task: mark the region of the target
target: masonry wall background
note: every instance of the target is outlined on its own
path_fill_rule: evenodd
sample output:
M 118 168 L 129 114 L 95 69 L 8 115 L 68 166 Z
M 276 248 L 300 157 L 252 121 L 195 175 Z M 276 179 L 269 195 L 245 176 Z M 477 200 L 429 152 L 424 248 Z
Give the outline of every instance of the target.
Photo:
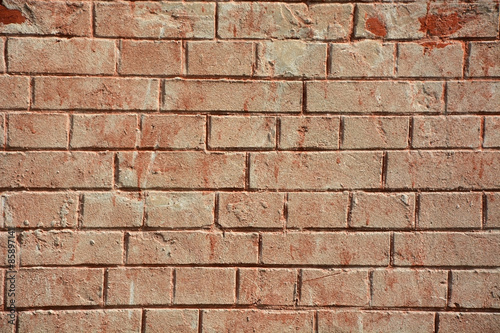
M 1 219 L 0 332 L 500 332 L 500 70 L 499 5 L 497 1 L 291 2 L 95 1 L 3 0 L 0 9 L 0 159 Z M 16 296 L 8 297 L 8 228 L 16 228 Z M 7 323 L 11 298 L 19 312 L 14 326 Z

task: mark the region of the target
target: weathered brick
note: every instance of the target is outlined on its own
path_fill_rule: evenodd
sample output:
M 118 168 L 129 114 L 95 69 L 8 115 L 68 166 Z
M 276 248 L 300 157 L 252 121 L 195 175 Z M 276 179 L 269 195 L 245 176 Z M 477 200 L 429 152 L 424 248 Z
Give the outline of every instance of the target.
M 378 41 L 365 40 L 353 43 L 337 43 L 331 44 L 330 55 L 330 71 L 329 75 L 333 77 L 390 77 L 394 76 L 394 57 L 395 43 L 382 43 Z
M 465 113 L 482 112 L 500 112 L 500 81 L 452 81 L 447 83 L 447 96 L 448 104 L 447 109 L 451 112 Z
M 362 228 L 375 228 L 406 229 L 414 227 L 415 197 L 414 193 L 398 193 L 396 194 L 356 192 L 353 197 L 350 226 Z
M 500 262 L 500 257 L 486 254 L 500 252 L 500 234 L 479 232 L 461 233 L 443 232 L 439 233 L 424 232 L 420 233 L 395 233 L 394 238 L 394 249 L 395 253 L 394 260 L 395 265 L 402 266 L 498 266 Z
M 279 149 L 301 149 L 305 148 L 324 149 L 338 149 L 339 143 L 339 130 L 340 118 L 335 116 L 333 117 L 281 117 L 280 122 L 280 128 Z
M 494 333 L 500 329 L 500 314 L 496 313 L 458 313 L 455 312 L 451 313 L 439 313 L 439 332 L 446 333 L 471 333 L 469 332 Z
M 68 143 L 68 131 L 69 119 L 68 115 L 62 114 L 47 114 L 25 113 L 12 113 L 8 115 L 7 146 L 13 148 L 66 148 Z
M 482 212 L 482 202 L 481 193 L 420 193 L 420 203 L 418 225 L 418 229 L 458 228 L 481 228 Z
M 349 36 L 351 16 L 354 7 L 350 4 L 316 4 L 308 5 L 299 3 L 295 4 L 277 3 L 259 3 L 231 2 L 218 4 L 218 36 L 222 38 L 243 38 L 278 39 L 293 38 L 327 40 L 335 40 L 344 39 Z
M 3 204 L 4 212 L 0 219 L 5 227 L 23 228 L 34 227 L 40 228 L 75 227 L 77 224 L 77 218 L 78 196 L 76 193 L 61 192 L 43 192 L 39 193 L 21 192 L 14 192 L 12 193 L 7 193 L 3 195 Z
M 81 219 L 82 227 L 87 228 L 103 228 L 138 227 L 142 226 L 144 203 L 139 195 L 131 193 L 93 192 L 95 193 L 85 193 L 83 199 L 83 215 Z
M 2 113 L 1 115 L 0 113 L 0 149 L 4 149 L 7 139 L 5 134 L 6 124 L 6 120 L 7 116 Z M 5 135 L 2 135 L 3 134 Z
M 479 270 L 473 271 L 452 271 L 452 279 L 451 296 L 449 306 L 453 307 L 468 308 L 500 308 L 500 289 L 499 285 L 500 281 L 500 273 L 497 269 L 493 271 Z
M 218 222 L 223 228 L 245 228 L 249 227 L 260 228 L 282 228 L 284 224 L 284 217 L 283 213 L 284 205 L 284 194 L 280 193 L 265 193 L 243 192 L 237 193 L 219 193 Z
M 414 117 L 413 124 L 412 147 L 415 148 L 475 148 L 480 145 L 481 125 L 481 121 L 480 117 L 468 116 L 459 116 L 455 117 L 451 116 L 437 116 L 435 117 L 423 116 Z
M 206 192 L 148 192 L 146 199 L 146 225 L 149 227 L 172 228 L 199 228 L 208 227 L 212 225 L 214 221 L 215 198 L 214 194 Z
M 406 148 L 408 144 L 409 118 L 405 117 L 363 117 L 351 116 L 351 117 L 342 117 L 343 129 L 341 147 L 345 149 L 387 148 Z
M 487 196 L 487 212 L 483 212 L 486 216 L 485 227 L 490 228 L 500 228 L 500 193 L 488 193 Z
M 318 265 L 341 265 L 345 266 L 352 265 L 370 265 L 374 266 L 383 265 L 387 265 L 389 261 L 389 234 L 383 233 L 366 233 L 362 232 L 354 233 L 347 233 L 343 232 L 329 233 L 320 232 L 306 233 L 289 232 L 285 234 L 262 234 L 262 261 L 266 264 L 276 264 L 293 265 L 297 264 Z M 359 244 L 365 244 L 361 248 Z
M 106 231 L 108 232 L 91 231 L 87 232 L 79 231 L 48 231 L 37 230 L 33 231 L 26 231 L 21 234 L 20 246 L 22 254 L 20 261 L 21 265 L 26 266 L 51 265 L 57 265 L 110 264 L 121 264 L 123 253 L 123 233 Z
M 210 148 L 274 148 L 276 144 L 276 119 L 272 117 L 229 116 L 219 116 L 217 117 L 210 117 L 210 131 L 208 141 Z
M 27 152 L 25 153 L 5 153 L 1 155 L 0 162 L 0 187 L 6 187 L 17 188 L 21 187 L 40 188 L 110 188 L 113 180 L 112 169 L 112 154 L 108 153 L 80 152 Z
M 3 325 L 0 326 L 0 333 L 15 333 L 16 329 L 15 320 L 15 314 L 5 311 L 7 312 L 2 312 L 0 315 L 0 319 Z
M 287 202 L 288 216 L 287 227 L 292 228 L 343 228 L 347 227 L 347 212 L 349 204 L 349 197 L 347 193 L 289 193 Z
M 0 109 L 25 109 L 29 106 L 30 102 L 30 94 L 29 79 L 28 77 L 12 76 L 0 76 L 0 91 L 2 92 L 0 95 Z
M 302 282 L 301 297 L 299 301 L 300 305 L 317 306 L 347 305 L 356 306 L 368 306 L 369 296 L 368 270 L 344 270 L 336 269 L 328 270 L 304 269 L 301 276 Z
M 483 146 L 490 148 L 500 148 L 500 117 L 485 117 L 484 126 L 484 139 Z
M 300 112 L 302 101 L 302 82 L 280 81 L 239 81 L 217 80 L 188 80 L 175 79 L 171 80 L 165 80 L 162 110 L 175 111 L 220 111 L 243 112 Z
M 203 149 L 205 146 L 205 121 L 206 117 L 201 115 L 143 115 L 141 119 L 142 123 L 142 129 L 140 141 L 140 146 L 150 148 L 185 149 L 191 148 L 194 149 Z
M 130 233 L 127 246 L 127 264 L 206 264 L 213 263 L 226 264 L 249 263 L 257 263 L 258 257 L 258 235 L 254 233 L 221 233 L 195 231 L 191 232 L 138 232 Z
M 147 309 L 145 312 L 145 318 L 146 324 L 144 333 L 156 333 L 173 332 L 194 333 L 198 333 L 198 322 L 199 317 L 198 310 L 192 309 Z
M 404 112 L 440 112 L 444 111 L 443 83 L 439 82 L 409 82 L 399 81 L 395 82 L 383 81 L 372 81 L 368 82 L 352 81 L 312 81 L 306 83 L 307 93 L 307 110 L 311 112 L 359 112 L 363 113 L 374 112 L 395 112 L 399 113 Z
M 17 240 L 18 233 L 15 230 L 13 235 L 11 230 L 11 235 L 7 232 L 0 232 L 0 266 L 11 266 L 12 262 L 9 263 L 8 252 L 10 244 L 11 253 L 13 248 L 16 251 L 15 256 L 17 257 L 9 259 L 15 259 L 15 265 L 19 265 L 19 246 Z M 0 211 L 1 214 L 1 208 Z
M 205 304 L 233 304 L 235 300 L 236 272 L 234 268 L 176 268 L 175 273 L 175 291 L 173 300 L 175 304 L 194 304 L 198 305 Z
M 239 282 L 237 294 L 238 295 L 237 304 L 268 305 L 294 305 L 297 286 L 297 274 L 295 270 L 287 269 L 265 269 L 245 268 L 238 271 L 239 277 Z
M 119 163 L 118 182 L 121 187 L 159 188 L 242 188 L 244 184 L 245 155 L 241 153 L 225 153 L 185 152 L 119 152 L 118 157 Z
M 496 41 L 497 42 L 470 42 L 470 50 L 469 63 L 467 75 L 470 77 L 493 76 L 500 76 L 500 64 L 498 60 L 500 57 L 500 42 Z
M 132 114 L 122 115 L 88 115 L 73 115 L 72 128 L 72 132 L 70 144 L 71 148 L 134 148 L 136 143 L 137 130 L 137 116 Z
M 145 75 L 180 75 L 182 66 L 181 61 L 181 43 L 176 41 L 147 41 L 123 40 L 121 43 L 121 56 L 118 70 L 120 74 Z
M 6 66 L 4 57 L 5 51 L 5 40 L 1 38 L 0 39 L 0 53 L 1 51 L 0 58 L 0 73 L 1 73 L 5 72 Z
M 500 171 L 500 154 L 497 152 L 471 152 L 457 151 L 453 152 L 437 151 L 419 151 L 417 152 L 388 152 L 387 177 L 387 186 L 390 188 L 406 188 L 421 189 L 428 188 L 451 189 L 471 189 L 500 188 L 500 183 L 497 176 Z
M 8 59 L 8 72 L 36 73 L 107 74 L 113 74 L 115 69 L 115 42 L 111 40 L 106 40 L 75 38 L 68 39 L 56 38 L 9 38 L 7 43 Z
M 126 37 L 149 38 L 163 39 L 168 38 L 214 38 L 215 3 L 157 2 L 141 2 L 136 4 L 127 2 L 101 2 L 96 4 L 95 9 L 95 32 L 97 36 L 112 37 Z
M 382 154 L 378 152 L 351 152 L 303 153 L 272 152 L 268 153 L 250 153 L 250 187 L 258 189 L 332 189 L 355 188 L 379 188 L 381 182 Z
M 123 268 L 109 269 L 107 273 L 107 294 L 106 305 L 166 305 L 171 303 L 171 283 L 172 269 L 168 268 L 157 268 L 151 267 L 149 268 Z

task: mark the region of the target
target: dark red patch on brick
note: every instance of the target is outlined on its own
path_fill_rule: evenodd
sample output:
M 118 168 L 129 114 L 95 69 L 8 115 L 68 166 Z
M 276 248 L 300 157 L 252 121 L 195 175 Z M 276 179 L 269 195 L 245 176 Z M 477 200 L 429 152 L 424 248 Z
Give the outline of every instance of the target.
M 0 5 L 0 23 L 5 24 L 18 24 L 23 23 L 27 20 L 26 19 L 19 10 L 12 10 L 2 5 Z
M 434 36 L 446 36 L 450 35 L 454 33 L 462 28 L 464 23 L 464 19 L 460 17 L 458 13 L 444 14 L 428 14 L 424 17 L 419 18 L 420 24 L 421 26 L 419 30 L 427 34 Z
M 368 31 L 379 37 L 385 37 L 387 33 L 387 28 L 386 30 L 385 24 L 376 17 L 371 17 L 366 20 L 365 27 Z

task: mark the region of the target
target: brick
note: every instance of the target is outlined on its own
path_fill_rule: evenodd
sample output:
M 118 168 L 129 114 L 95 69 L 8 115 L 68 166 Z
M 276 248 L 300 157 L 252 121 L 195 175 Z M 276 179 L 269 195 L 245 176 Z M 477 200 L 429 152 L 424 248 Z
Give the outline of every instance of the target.
M 36 230 L 34 231 L 26 231 L 21 234 L 20 246 L 22 254 L 20 261 L 22 266 L 55 265 L 76 265 L 91 264 L 95 265 L 102 264 L 121 264 L 123 253 L 123 233 L 106 231 L 108 232 L 91 231 L 87 232 L 79 231 L 48 231 Z
M 162 39 L 171 38 L 214 38 L 215 3 L 209 3 L 155 2 L 142 2 L 137 4 L 125 2 L 102 2 L 95 5 L 95 32 L 97 36 L 110 37 L 129 37 Z
M 476 148 L 480 146 L 481 126 L 481 121 L 480 117 L 466 116 L 438 116 L 434 117 L 424 116 L 414 117 L 413 127 L 412 144 L 412 148 Z
M 349 203 L 349 197 L 347 193 L 289 193 L 287 205 L 288 216 L 287 227 L 290 228 L 345 228 L 347 225 L 347 211 Z
M 30 102 L 30 94 L 29 79 L 28 77 L 12 76 L 0 76 L 0 91 L 2 92 L 0 95 L 0 109 L 25 109 L 29 106 Z
M 3 195 L 3 205 L 4 211 L 3 215 L 0 219 L 5 227 L 24 228 L 34 227 L 41 228 L 49 228 L 65 227 L 72 228 L 77 226 L 77 220 L 78 196 L 76 193 L 60 192 L 43 192 L 39 193 L 21 192 L 12 192 Z
M 497 175 L 500 171 L 500 155 L 496 152 L 467 152 L 459 151 L 450 153 L 442 151 L 420 151 L 418 152 L 388 152 L 387 177 L 387 187 L 391 188 L 434 189 L 474 189 L 497 188 L 500 186 Z
M 381 233 L 347 233 L 343 232 L 329 233 L 320 232 L 306 233 L 289 232 L 285 234 L 262 234 L 262 262 L 265 264 L 273 264 L 294 265 L 298 264 L 317 265 L 340 265 L 344 266 L 353 265 L 387 265 L 389 260 L 389 234 Z M 359 244 L 365 245 L 359 248 Z
M 308 333 L 313 332 L 313 312 L 301 311 L 249 310 L 203 310 L 203 320 L 202 331 L 207 333 L 226 332 L 248 332 L 271 333 L 277 332 L 288 333 Z
M 500 328 L 500 314 L 496 313 L 439 313 L 439 332 L 446 333 L 464 333 L 473 332 L 496 333 Z
M 209 232 L 193 231 L 191 232 L 144 232 L 130 233 L 127 246 L 127 264 L 227 264 L 250 263 L 257 263 L 258 255 L 258 235 L 254 233 L 219 233 Z
M 241 153 L 225 153 L 185 152 L 119 152 L 118 157 L 119 164 L 118 183 L 120 187 L 137 187 L 154 189 L 161 188 L 187 188 L 191 189 L 210 188 L 240 188 L 244 187 L 245 165 L 245 155 Z
M 443 86 L 441 82 L 410 82 L 398 81 L 394 82 L 384 81 L 372 81 L 368 82 L 350 81 L 311 81 L 306 83 L 307 93 L 307 110 L 311 112 L 354 112 L 358 113 L 387 112 L 397 113 L 406 112 L 440 112 L 444 111 Z
M 5 267 L 9 267 L 11 263 L 8 262 L 8 256 L 9 244 L 11 245 L 11 249 L 16 249 L 16 259 L 15 257 L 16 263 L 14 264 L 18 265 L 19 261 L 19 250 L 20 252 L 19 246 L 17 240 L 18 233 L 14 230 L 14 234 L 6 232 L 0 232 L 0 254 L 2 259 L 0 259 L 0 266 Z M 1 210 L 0 208 L 0 213 L 2 213 Z
M 112 154 L 108 153 L 82 152 L 27 152 L 25 153 L 4 153 L 0 159 L 0 187 L 5 188 L 5 187 L 18 188 L 22 187 L 37 188 L 110 188 L 113 180 L 112 169 Z
M 343 125 L 342 141 L 341 146 L 344 149 L 389 148 L 406 148 L 408 144 L 409 120 L 407 117 L 363 117 L 351 116 L 351 117 L 342 117 Z
M 253 74 L 254 58 L 254 47 L 252 42 L 233 42 L 193 41 L 187 43 L 187 67 L 188 75 L 234 76 L 249 76 Z
M 145 312 L 145 318 L 146 324 L 144 332 L 147 333 L 180 332 L 189 333 L 198 333 L 198 310 L 192 309 L 147 309 Z
M 165 228 L 205 228 L 211 226 L 214 221 L 215 198 L 214 194 L 206 192 L 148 192 L 146 199 L 146 224 L 148 227 Z
M 447 83 L 448 90 L 447 88 L 448 111 L 460 113 L 477 112 L 500 112 L 500 81 L 451 81 Z
M 236 38 L 281 39 L 292 38 L 326 40 L 336 40 L 348 38 L 350 32 L 349 28 L 353 6 L 349 4 L 313 4 L 309 6 L 304 4 L 266 3 L 218 3 L 218 36 L 222 38 Z
M 8 59 L 8 72 L 35 73 L 56 73 L 63 74 L 67 73 L 76 74 L 113 74 L 115 70 L 115 42 L 111 40 L 106 40 L 75 38 L 68 39 L 56 38 L 9 38 L 7 43 Z
M 396 269 L 390 269 L 388 270 L 376 270 L 373 272 L 372 285 L 372 294 L 371 305 L 382 307 L 446 307 L 447 295 L 448 272 L 443 270 L 418 270 Z
M 0 328 L 0 333 L 15 333 L 16 329 L 15 321 L 14 318 L 15 318 L 13 313 L 12 315 L 8 312 L 2 312 L 0 315 L 0 320 L 3 324 Z
M 107 333 L 137 333 L 141 332 L 141 309 L 124 309 L 118 310 L 110 309 L 108 310 L 91 310 L 53 311 L 55 310 L 45 311 L 21 312 L 19 315 L 19 329 L 23 332 L 30 332 L 38 330 L 42 330 L 48 332 L 72 332 L 76 333 L 99 332 L 105 329 Z
M 415 233 L 409 234 L 399 233 L 395 233 L 394 238 L 394 250 L 395 248 L 394 264 L 399 266 L 498 266 L 500 261 L 498 256 L 485 255 L 485 253 L 498 253 L 500 250 L 500 234 L 478 232 L 462 233 L 443 232 L 439 233 Z
M 280 122 L 280 128 L 279 149 L 305 149 L 309 148 L 318 149 L 338 149 L 339 141 L 339 131 L 340 117 L 281 117 Z
M 483 146 L 490 148 L 500 148 L 500 117 L 485 117 L 484 124 L 484 139 Z
M 121 43 L 121 56 L 118 70 L 120 74 L 145 75 L 178 75 L 182 74 L 181 53 L 181 43 L 176 41 L 147 41 L 123 40 Z
M 174 303 L 177 304 L 233 304 L 235 300 L 236 273 L 234 268 L 199 268 L 177 268 L 175 271 L 175 284 Z
M 269 305 L 292 305 L 294 304 L 297 287 L 297 274 L 295 270 L 287 269 L 265 269 L 245 268 L 238 271 L 239 277 L 239 282 L 237 294 L 238 298 L 236 303 L 240 304 Z
M 500 76 L 500 65 L 498 61 L 500 58 L 500 44 L 497 40 L 497 42 L 472 42 L 469 44 L 470 50 L 469 63 L 467 75 L 470 77 L 481 77 Z
M 82 228 L 115 228 L 138 227 L 142 226 L 144 203 L 139 195 L 132 193 L 93 192 L 95 193 L 85 193 L 83 197 L 83 215 L 81 219 Z
M 68 133 L 69 117 L 65 114 L 47 114 L 21 113 L 15 114 L 11 112 L 8 117 L 7 143 L 8 147 L 15 148 L 66 148 L 68 143 Z
M 122 115 L 117 115 L 113 114 L 109 115 L 73 115 L 72 132 L 70 144 L 71 148 L 134 148 L 136 143 L 136 137 L 138 129 L 137 116 L 132 114 Z
M 5 72 L 6 66 L 4 57 L 5 51 L 5 40 L 0 38 L 0 53 L 1 51 L 0 58 L 0 73 L 1 73 Z
M 323 43 L 309 43 L 297 40 L 274 40 L 272 41 L 260 42 L 256 44 L 257 50 L 257 58 L 255 72 L 255 76 L 286 77 L 325 77 L 326 71 L 327 45 Z
M 140 147 L 155 148 L 180 149 L 201 149 L 205 148 L 205 136 L 206 130 L 205 126 L 206 117 L 201 115 L 143 115 L 141 119 L 142 123 L 142 128 L 140 142 Z
M 218 218 L 218 223 L 225 228 L 246 228 L 250 227 L 257 228 L 283 228 L 284 222 L 284 194 L 280 193 L 265 193 L 243 192 L 237 193 L 219 193 Z
M 358 228 L 408 229 L 414 227 L 415 197 L 414 193 L 395 193 L 391 194 L 379 193 L 373 193 L 355 192 L 352 201 L 350 226 Z
M 257 189 L 299 189 L 306 190 L 360 188 L 380 188 L 382 154 L 377 152 L 349 152 L 303 153 L 272 152 L 268 153 L 250 153 L 250 187 Z
M 242 112 L 300 112 L 302 101 L 302 82 L 282 81 L 239 81 L 217 80 L 188 80 L 174 79 L 172 80 L 165 80 L 162 110 L 173 111 L 219 111 Z
M 487 196 L 487 212 L 482 212 L 486 215 L 485 227 L 490 228 L 500 228 L 500 193 L 488 193 Z
M 395 62 L 394 57 L 395 43 L 382 43 L 378 41 L 364 40 L 359 42 L 349 43 L 335 43 L 330 45 L 330 71 L 329 75 L 333 77 L 390 77 L 394 76 L 394 66 Z
M 500 272 L 497 270 L 493 271 L 479 270 L 472 271 L 452 271 L 452 282 L 450 304 L 451 307 L 469 308 L 500 308 L 500 289 L 499 285 L 500 281 Z
M 403 77 L 461 77 L 462 73 L 464 53 L 464 44 L 458 43 L 424 42 L 426 43 L 400 43 L 398 46 L 398 56 L 397 75 Z
M 460 228 L 481 228 L 482 222 L 482 197 L 481 193 L 420 193 L 420 204 L 418 224 L 418 229 Z
M 302 280 L 301 297 L 299 301 L 300 304 L 310 306 L 337 306 L 341 305 L 362 306 L 368 306 L 369 296 L 368 270 L 344 270 L 336 269 L 326 270 L 306 269 L 302 271 Z
M 210 148 L 274 148 L 276 144 L 276 119 L 272 117 L 229 116 L 221 116 L 219 117 L 210 117 L 210 131 L 208 141 Z
M 5 145 L 7 140 L 5 133 L 6 123 L 6 118 L 7 116 L 3 114 L 0 114 L 0 149 L 5 149 Z
M 104 274 L 102 269 L 76 268 L 33 268 L 19 270 L 16 279 L 17 287 L 19 297 L 16 297 L 16 306 L 21 307 L 65 306 L 79 306 L 102 305 L 102 299 L 103 295 L 102 288 Z
M 171 283 L 172 269 L 168 268 L 160 268 L 150 267 L 148 268 L 123 268 L 109 269 L 107 273 L 107 286 L 105 286 L 107 293 L 106 305 L 166 305 L 171 303 Z
M 430 333 L 434 333 L 434 313 L 428 312 L 419 312 L 415 311 L 407 312 L 385 311 L 357 311 L 342 310 L 338 311 L 320 311 L 318 317 L 318 332 L 350 332 L 354 333 L 371 332 L 401 332 Z

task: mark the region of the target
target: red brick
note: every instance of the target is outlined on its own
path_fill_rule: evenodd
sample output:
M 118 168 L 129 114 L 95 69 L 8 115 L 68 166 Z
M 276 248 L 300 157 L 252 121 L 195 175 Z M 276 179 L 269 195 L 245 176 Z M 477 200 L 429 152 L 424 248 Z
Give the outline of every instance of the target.
M 281 117 L 280 122 L 280 128 L 279 149 L 305 149 L 309 148 L 318 149 L 338 149 L 339 143 L 339 131 L 340 117 Z
M 470 42 L 470 53 L 468 71 L 467 75 L 470 77 L 495 76 L 500 76 L 500 64 L 498 60 L 500 57 L 500 44 L 497 40 L 496 42 Z
M 354 233 L 337 232 L 333 233 L 318 232 L 308 233 L 289 232 L 285 234 L 262 234 L 262 263 L 269 264 L 296 265 L 295 264 L 344 266 L 353 265 L 370 265 L 374 266 L 383 265 L 387 265 L 389 261 L 389 234 L 383 233 L 366 233 L 362 232 Z M 358 245 L 363 243 L 363 248 Z
M 0 76 L 0 91 L 2 91 L 2 94 L 0 94 L 0 109 L 25 109 L 29 106 L 30 102 L 30 94 L 29 79 L 28 77 L 12 76 L 7 76 L 3 75 L 5 76 Z
M 460 113 L 479 112 L 500 112 L 500 81 L 451 81 L 447 84 L 448 90 L 447 88 L 448 111 Z
M 198 310 L 192 309 L 147 309 L 145 312 L 145 318 L 146 324 L 144 333 L 158 333 L 171 332 L 194 333 L 198 333 L 198 322 L 199 317 Z
M 68 306 L 79 306 L 102 305 L 102 299 L 103 295 L 102 290 L 104 273 L 102 269 L 76 268 L 32 268 L 19 270 L 16 276 L 16 289 L 17 289 L 15 301 L 18 307 Z
M 121 56 L 118 70 L 120 74 L 147 75 L 180 75 L 182 66 L 181 61 L 181 43 L 176 41 L 146 41 L 124 40 L 121 43 Z
M 293 305 L 295 300 L 297 285 L 297 271 L 289 269 L 263 269 L 246 268 L 238 270 L 239 278 L 239 284 L 237 293 L 238 297 L 237 302 L 239 304 L 270 305 Z
M 34 231 L 26 231 L 21 234 L 20 245 L 22 256 L 20 259 L 21 265 L 26 266 L 51 265 L 61 265 L 106 264 L 110 265 L 122 263 L 123 249 L 123 233 L 106 231 L 108 232 L 91 231 L 87 232 L 79 231 L 48 231 L 36 230 Z
M 500 250 L 500 234 L 481 232 L 460 233 L 456 232 L 426 233 L 395 233 L 394 238 L 394 264 L 400 266 L 498 266 L 500 262 L 500 257 L 486 254 L 493 253 L 498 253 Z
M 257 263 L 258 257 L 258 235 L 254 233 L 221 233 L 196 231 L 188 232 L 135 232 L 129 234 L 127 249 L 127 264 L 220 264 Z
M 485 227 L 490 228 L 500 228 L 500 193 L 488 193 L 487 196 L 487 211 L 482 213 L 486 215 Z
M 7 43 L 8 59 L 8 72 L 35 73 L 52 73 L 93 74 L 113 74 L 115 70 L 115 42 L 111 40 L 106 40 L 75 38 L 68 39 L 54 38 L 23 38 L 9 38 Z
M 39 192 L 35 193 L 31 192 L 11 192 L 3 195 L 3 204 L 4 212 L 0 218 L 3 222 L 4 227 L 25 228 L 33 227 L 42 228 L 50 228 L 65 227 L 72 228 L 77 226 L 77 218 L 78 196 L 76 193 L 61 192 Z
M 72 148 L 134 148 L 136 143 L 137 130 L 137 116 L 131 114 L 123 115 L 73 115 L 72 132 L 70 144 Z
M 413 148 L 476 148 L 480 146 L 481 125 L 481 121 L 480 117 L 468 116 L 438 116 L 434 117 L 424 116 L 414 117 L 413 127 L 412 144 Z
M 219 117 L 210 117 L 210 131 L 208 141 L 210 148 L 274 148 L 276 144 L 276 119 L 273 117 L 267 117 L 257 116 L 253 117 L 245 116 L 221 116 Z
M 368 306 L 369 296 L 368 270 L 342 270 L 338 269 L 326 270 L 318 270 L 304 269 L 302 272 L 301 280 L 302 278 L 301 297 L 299 301 L 300 305 L 317 306 L 337 306 L 341 305 L 362 306 Z
M 119 152 L 118 157 L 119 163 L 118 182 L 121 187 L 162 188 L 187 188 L 191 189 L 210 188 L 240 188 L 244 187 L 245 165 L 245 155 L 241 153 L 224 153 L 186 152 Z
M 482 220 L 482 197 L 481 193 L 422 193 L 420 196 L 420 204 L 418 224 L 418 229 L 460 228 L 481 228 Z
M 166 305 L 171 303 L 171 283 L 172 269 L 168 268 L 117 268 L 115 269 L 109 269 L 107 273 L 107 294 L 106 305 Z
M 21 187 L 40 188 L 110 188 L 113 180 L 112 171 L 112 155 L 108 153 L 80 152 L 28 152 L 24 153 L 4 153 L 0 159 L 0 187 L 6 187 L 17 188 Z
M 343 129 L 341 147 L 345 149 L 390 148 L 406 148 L 408 144 L 409 118 L 405 117 L 362 117 L 352 116 L 342 118 L 343 124 Z
M 294 81 L 239 81 L 217 80 L 191 80 L 174 79 L 165 81 L 162 110 L 175 111 L 219 111 L 242 112 L 300 112 L 302 101 L 302 83 Z
M 490 148 L 500 148 L 500 117 L 485 117 L 484 130 L 484 141 L 483 146 Z
M 452 313 L 439 313 L 439 333 L 468 333 L 472 332 L 491 333 L 495 333 L 499 331 L 500 327 L 500 313 L 458 313 L 454 312 Z
M 10 244 L 11 253 L 13 248 L 16 252 L 15 251 L 16 258 L 10 258 L 10 260 L 15 259 L 15 265 L 19 265 L 19 251 L 20 251 L 18 242 L 16 241 L 18 234 L 15 230 L 13 234 L 8 234 L 8 232 L 0 232 L 0 266 L 9 266 L 12 264 L 12 260 L 9 264 L 8 252 Z M 0 208 L 0 213 L 2 213 L 1 210 Z
M 93 193 L 85 193 L 83 199 L 83 214 L 81 221 L 83 228 L 109 228 L 138 227 L 142 226 L 144 203 L 142 199 L 139 195 L 132 193 L 95 192 Z
M 34 81 L 34 100 L 33 107 L 37 109 L 52 109 L 56 110 L 67 109 L 90 110 L 88 109 L 103 110 L 156 110 L 158 106 L 159 81 L 154 79 L 118 78 L 110 78 L 96 77 L 92 78 L 74 77 L 36 77 Z
M 194 304 L 198 305 L 205 304 L 233 304 L 235 300 L 236 272 L 234 268 L 176 268 L 175 273 L 175 288 L 173 300 L 175 304 Z
M 305 190 L 324 189 L 365 188 L 380 188 L 382 165 L 382 154 L 378 152 L 345 152 L 305 153 L 272 152 L 268 153 L 250 153 L 250 187 L 258 189 L 301 189 Z
M 349 204 L 349 198 L 347 193 L 289 193 L 287 205 L 288 213 L 288 217 L 287 228 L 343 228 L 347 227 L 347 211 Z
M 68 137 L 69 117 L 65 114 L 46 114 L 24 113 L 15 114 L 11 112 L 8 116 L 7 146 L 13 148 L 66 148 L 68 143 Z
M 185 149 L 203 149 L 205 146 L 205 137 L 206 133 L 205 124 L 206 117 L 201 115 L 143 115 L 141 119 L 142 123 L 142 128 L 140 146 L 150 148 Z
M 483 270 L 476 270 L 472 271 L 452 271 L 452 282 L 450 304 L 451 307 L 469 308 L 500 308 L 500 287 L 498 286 L 500 282 L 500 271 L 496 270 L 491 271 Z

